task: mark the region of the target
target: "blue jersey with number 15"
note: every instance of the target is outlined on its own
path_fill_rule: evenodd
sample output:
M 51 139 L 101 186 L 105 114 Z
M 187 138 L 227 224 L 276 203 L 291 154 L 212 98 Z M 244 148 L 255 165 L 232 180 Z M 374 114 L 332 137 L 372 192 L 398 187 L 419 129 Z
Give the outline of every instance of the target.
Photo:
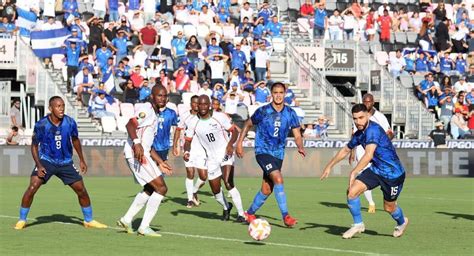
M 256 126 L 255 149 L 255 155 L 264 154 L 269 154 L 276 158 L 283 160 L 284 156 L 284 151 L 286 144 L 286 139 L 291 129 L 299 127 L 299 120 L 295 111 L 289 107 L 285 105 L 280 112 L 276 111 L 270 103 L 257 109 L 251 118 L 252 123 Z
M 70 117 L 65 114 L 58 126 L 54 125 L 49 118 L 49 114 L 38 121 L 35 125 L 32 143 L 39 146 L 39 155 L 40 159 L 45 160 L 53 164 L 61 166 L 70 164 L 73 162 L 72 158 L 73 152 L 71 139 L 78 136 L 77 123 Z

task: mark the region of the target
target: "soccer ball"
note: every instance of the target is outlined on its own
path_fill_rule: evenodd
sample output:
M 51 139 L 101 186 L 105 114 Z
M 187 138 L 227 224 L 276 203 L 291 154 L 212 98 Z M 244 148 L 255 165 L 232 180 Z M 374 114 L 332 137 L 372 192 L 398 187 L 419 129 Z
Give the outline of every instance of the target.
M 249 234 L 254 240 L 259 241 L 263 240 L 269 237 L 269 236 L 271 232 L 271 227 L 267 220 L 263 219 L 255 219 L 249 224 L 248 228 L 248 232 Z

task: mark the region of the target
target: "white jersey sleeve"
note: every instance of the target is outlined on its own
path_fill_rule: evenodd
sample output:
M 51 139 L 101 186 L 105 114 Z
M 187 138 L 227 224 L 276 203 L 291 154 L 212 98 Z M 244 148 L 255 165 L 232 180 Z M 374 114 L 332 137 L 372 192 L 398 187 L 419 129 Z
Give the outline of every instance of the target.
M 136 109 L 134 114 L 134 118 L 136 118 L 138 122 L 138 128 L 139 128 L 152 125 L 155 122 L 156 116 L 155 112 L 152 106 L 149 102 L 148 102 L 143 105 L 137 109 Z
M 196 116 L 189 116 L 186 122 L 185 138 L 188 140 L 190 140 L 194 137 L 195 133 L 195 129 L 199 121 L 199 118 Z
M 375 110 L 374 114 L 372 115 L 370 119 L 374 121 L 380 125 L 384 130 L 386 132 L 391 129 L 387 119 L 384 114 L 379 111 Z
M 222 127 L 222 128 L 228 131 L 229 131 L 232 129 L 233 125 L 230 118 L 225 114 L 221 112 L 215 112 L 213 113 L 213 117 Z

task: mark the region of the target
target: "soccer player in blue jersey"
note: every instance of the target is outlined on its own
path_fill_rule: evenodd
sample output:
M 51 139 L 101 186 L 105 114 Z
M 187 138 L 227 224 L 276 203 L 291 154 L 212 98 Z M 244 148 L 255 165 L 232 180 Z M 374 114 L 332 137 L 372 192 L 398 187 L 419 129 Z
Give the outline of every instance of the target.
M 355 234 L 365 232 L 365 226 L 362 220 L 360 201 L 359 197 L 364 191 L 373 189 L 380 185 L 383 193 L 384 201 L 384 210 L 391 214 L 392 218 L 398 223 L 392 235 L 395 237 L 401 237 L 405 231 L 408 224 L 408 218 L 404 217 L 402 210 L 398 205 L 396 201 L 402 190 L 405 177 L 405 171 L 396 153 L 394 146 L 382 127 L 375 122 L 369 120 L 369 114 L 367 108 L 364 104 L 355 104 L 352 109 L 352 114 L 354 122 L 358 130 L 352 137 L 349 143 L 336 154 L 326 166 L 321 176 L 321 180 L 327 178 L 333 166 L 345 158 L 356 146 L 361 145 L 365 148 L 365 153 L 358 163 L 356 167 L 351 171 L 350 176 L 347 198 L 349 209 L 354 221 L 352 227 L 343 234 L 343 238 L 347 239 L 352 238 Z M 360 173 L 369 163 L 373 164 L 364 171 Z
M 163 161 L 168 161 L 168 154 L 170 147 L 170 139 L 171 127 L 174 126 L 176 127 L 178 124 L 178 117 L 177 113 L 173 110 L 166 107 L 168 100 L 168 95 L 167 91 L 162 91 L 163 96 L 158 98 L 157 103 L 158 108 L 157 117 L 158 118 L 157 131 L 153 143 L 153 148 L 158 154 Z
M 298 221 L 288 214 L 286 195 L 284 191 L 283 178 L 281 172 L 282 163 L 284 158 L 284 152 L 287 136 L 290 130 L 293 132 L 298 151 L 304 158 L 305 152 L 303 146 L 303 140 L 300 131 L 300 126 L 298 117 L 295 111 L 283 103 L 286 92 L 285 85 L 279 82 L 272 84 L 271 90 L 272 102 L 257 109 L 250 119 L 246 121 L 244 127 L 237 143 L 236 152 L 237 156 L 242 158 L 244 153 L 242 145 L 248 131 L 254 125 L 256 126 L 255 149 L 256 159 L 263 172 L 263 179 L 261 189 L 256 195 L 250 207 L 245 213 L 245 218 L 249 223 L 256 219 L 255 213 L 260 208 L 271 193 L 275 190 L 275 196 L 286 227 L 293 227 Z
M 64 114 L 65 106 L 64 100 L 57 95 L 49 99 L 49 110 L 51 113 L 39 120 L 35 125 L 31 148 L 32 156 L 36 166 L 31 175 L 30 183 L 23 196 L 20 210 L 19 219 L 14 228 L 20 230 L 26 226 L 27 218 L 35 194 L 42 185 L 47 183 L 50 178 L 54 175 L 61 179 L 65 185 L 69 185 L 77 195 L 84 217 L 83 225 L 88 228 L 107 228 L 107 226 L 94 220 L 93 219 L 91 203 L 81 175 L 79 171 L 84 175 L 87 171 L 87 165 L 83 156 L 81 144 L 78 135 L 77 124 L 72 118 Z M 80 171 L 74 167 L 72 158 L 73 152 L 73 146 L 76 151 L 80 160 Z

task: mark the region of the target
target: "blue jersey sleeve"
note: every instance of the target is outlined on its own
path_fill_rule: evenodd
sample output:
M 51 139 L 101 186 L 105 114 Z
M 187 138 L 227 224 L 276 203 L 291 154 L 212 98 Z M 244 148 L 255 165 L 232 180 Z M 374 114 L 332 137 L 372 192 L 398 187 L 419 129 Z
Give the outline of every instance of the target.
M 70 125 L 71 133 L 71 137 L 73 138 L 77 138 L 78 136 L 78 131 L 77 124 L 73 119 L 69 119 L 71 120 L 71 127 Z
M 38 145 L 43 139 L 43 135 L 42 130 L 37 123 L 34 127 L 34 129 L 32 139 L 32 143 L 36 145 Z
M 179 117 L 177 115 L 175 111 L 173 111 L 173 117 L 171 122 L 171 126 L 177 126 L 179 121 Z
M 370 126 L 366 129 L 365 134 L 365 139 L 364 143 L 365 145 L 374 144 L 378 145 L 381 139 L 381 135 L 380 133 L 381 129 L 377 129 L 378 127 L 378 126 Z
M 251 118 L 252 124 L 255 125 L 259 124 L 263 118 L 264 114 L 263 116 L 263 111 L 264 107 L 261 107 L 257 109 L 254 113 Z
M 293 110 L 291 110 L 290 113 L 290 128 L 292 129 L 300 127 L 299 119 L 295 111 Z
M 356 132 L 356 134 L 355 132 L 351 139 L 347 145 L 347 146 L 349 149 L 353 149 L 359 145 L 360 145 L 359 138 L 360 132 Z

